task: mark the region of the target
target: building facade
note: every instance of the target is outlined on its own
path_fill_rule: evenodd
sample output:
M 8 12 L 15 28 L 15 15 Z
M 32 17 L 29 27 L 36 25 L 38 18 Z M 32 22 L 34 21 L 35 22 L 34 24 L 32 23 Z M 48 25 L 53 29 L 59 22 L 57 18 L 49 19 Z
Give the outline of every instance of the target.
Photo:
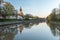
M 18 19 L 23 19 L 23 12 L 21 6 L 18 14 Z

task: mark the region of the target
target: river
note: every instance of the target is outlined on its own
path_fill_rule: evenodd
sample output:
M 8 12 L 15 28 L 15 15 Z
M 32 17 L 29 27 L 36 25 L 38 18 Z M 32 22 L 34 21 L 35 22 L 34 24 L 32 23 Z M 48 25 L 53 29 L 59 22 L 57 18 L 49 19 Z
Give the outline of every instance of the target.
M 60 25 L 56 25 L 49 23 L 43 22 L 39 22 L 41 23 L 30 23 L 20 24 L 10 25 L 0 26 L 0 40 L 60 40 Z

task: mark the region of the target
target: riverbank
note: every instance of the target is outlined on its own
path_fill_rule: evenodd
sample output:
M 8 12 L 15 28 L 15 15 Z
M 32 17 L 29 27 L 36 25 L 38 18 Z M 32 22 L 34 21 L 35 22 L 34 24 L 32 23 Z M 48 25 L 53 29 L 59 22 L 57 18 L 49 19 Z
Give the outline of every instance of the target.
M 54 25 L 60 25 L 60 21 L 50 21 L 46 23 L 56 24 Z
M 11 21 L 0 22 L 0 25 L 6 25 L 15 24 L 26 23 L 34 23 L 45 22 L 45 19 L 31 19 L 29 20 L 23 20 Z

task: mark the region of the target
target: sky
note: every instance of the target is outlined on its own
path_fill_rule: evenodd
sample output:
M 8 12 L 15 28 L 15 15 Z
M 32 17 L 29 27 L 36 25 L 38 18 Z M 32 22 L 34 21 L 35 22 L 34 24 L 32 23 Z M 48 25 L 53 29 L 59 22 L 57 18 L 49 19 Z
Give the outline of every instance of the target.
M 15 9 L 19 11 L 20 7 L 22 7 L 23 13 L 26 14 L 31 14 L 35 16 L 44 17 L 46 17 L 51 13 L 52 9 L 57 8 L 59 7 L 60 1 L 60 0 L 5 0 L 3 1 L 10 2 L 15 8 Z

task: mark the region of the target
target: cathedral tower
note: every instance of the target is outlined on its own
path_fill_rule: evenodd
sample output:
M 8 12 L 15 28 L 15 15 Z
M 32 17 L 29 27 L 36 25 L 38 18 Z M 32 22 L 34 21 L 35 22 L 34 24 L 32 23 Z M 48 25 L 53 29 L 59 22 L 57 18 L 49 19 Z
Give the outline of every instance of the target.
M 20 16 L 23 16 L 22 8 L 20 6 Z

